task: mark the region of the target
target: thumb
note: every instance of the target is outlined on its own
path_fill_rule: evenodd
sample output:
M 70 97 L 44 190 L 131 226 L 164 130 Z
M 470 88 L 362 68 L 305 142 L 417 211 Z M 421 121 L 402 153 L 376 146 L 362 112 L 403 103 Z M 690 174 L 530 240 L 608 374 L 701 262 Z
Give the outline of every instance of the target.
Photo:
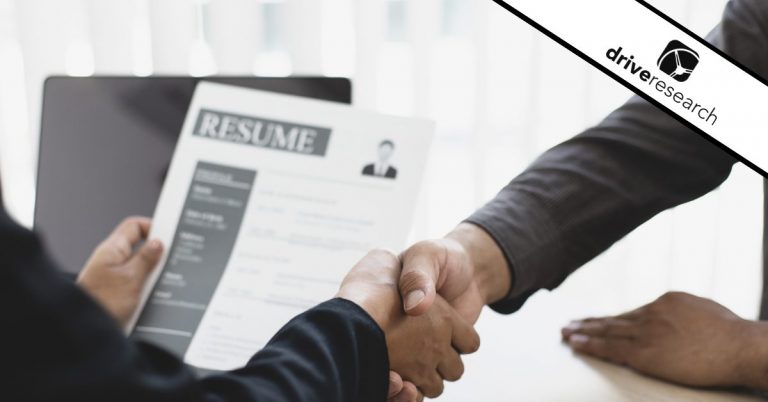
M 412 246 L 402 254 L 403 267 L 399 283 L 399 288 L 406 314 L 417 316 L 426 313 L 435 301 L 437 284 L 441 269 L 435 248 L 423 243 Z
M 126 265 L 128 266 L 130 270 L 135 271 L 138 279 L 143 283 L 147 278 L 149 274 L 155 267 L 158 263 L 162 255 L 163 249 L 162 243 L 158 240 L 150 240 L 143 244 L 133 255 Z

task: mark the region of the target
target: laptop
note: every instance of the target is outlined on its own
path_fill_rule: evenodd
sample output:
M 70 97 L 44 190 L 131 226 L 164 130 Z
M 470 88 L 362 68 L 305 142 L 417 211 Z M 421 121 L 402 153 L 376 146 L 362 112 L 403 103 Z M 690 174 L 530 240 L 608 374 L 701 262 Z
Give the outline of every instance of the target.
M 152 216 L 195 86 L 201 80 L 351 104 L 351 82 L 343 78 L 307 77 L 268 78 L 258 77 L 77 77 L 51 77 L 46 80 L 44 87 L 34 226 L 43 237 L 50 253 L 67 273 L 77 274 L 96 245 L 103 240 L 123 218 L 133 215 Z

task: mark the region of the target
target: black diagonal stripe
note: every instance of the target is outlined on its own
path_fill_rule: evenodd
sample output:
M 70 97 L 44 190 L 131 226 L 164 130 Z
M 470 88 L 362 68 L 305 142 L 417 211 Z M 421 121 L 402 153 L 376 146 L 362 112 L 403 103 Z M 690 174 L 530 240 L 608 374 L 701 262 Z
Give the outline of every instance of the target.
M 561 45 L 633 92 L 666 113 L 673 118 L 700 135 L 762 176 L 768 179 L 768 173 L 764 170 L 707 133 L 697 127 L 638 88 L 605 67 L 572 45 L 504 1 L 500 0 L 491 0 L 503 8 L 521 19 L 536 29 Z M 751 76 L 763 84 L 768 86 L 768 82 L 760 76 L 738 62 L 708 42 L 692 32 L 643 0 L 635 0 L 652 12 L 687 34 L 735 66 Z

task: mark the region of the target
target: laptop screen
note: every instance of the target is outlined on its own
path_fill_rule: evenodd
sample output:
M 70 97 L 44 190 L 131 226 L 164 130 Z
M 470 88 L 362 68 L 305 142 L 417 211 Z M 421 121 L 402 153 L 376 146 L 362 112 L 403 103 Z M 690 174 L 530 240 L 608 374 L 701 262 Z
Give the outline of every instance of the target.
M 200 79 L 188 77 L 89 77 L 85 78 L 51 77 L 45 83 L 41 130 L 35 214 L 35 228 L 43 237 L 50 252 L 63 269 L 72 273 L 78 272 L 96 245 L 106 237 L 123 218 L 133 215 L 152 216 L 194 88 Z M 312 78 L 207 77 L 203 80 L 345 103 L 351 103 L 351 83 L 342 78 Z

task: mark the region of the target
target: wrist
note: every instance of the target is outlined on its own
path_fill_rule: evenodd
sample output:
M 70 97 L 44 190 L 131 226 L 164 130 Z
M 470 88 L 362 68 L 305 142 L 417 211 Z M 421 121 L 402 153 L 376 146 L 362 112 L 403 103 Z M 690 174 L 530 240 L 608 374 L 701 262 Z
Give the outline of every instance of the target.
M 335 297 L 349 301 L 355 304 L 367 313 L 371 319 L 375 322 L 384 333 L 387 333 L 394 318 L 392 306 L 387 306 L 383 303 L 370 296 L 372 293 L 365 289 L 350 289 L 342 287 Z
M 465 251 L 473 267 L 473 277 L 485 304 L 492 304 L 501 300 L 508 296 L 512 285 L 511 273 L 506 258 L 494 239 L 483 229 L 471 223 L 462 223 L 449 233 L 446 237 L 459 243 Z
M 768 389 L 768 341 L 768 322 L 742 320 L 737 324 L 736 333 L 742 335 L 741 347 L 741 358 L 737 360 L 742 362 L 736 370 L 740 379 L 736 385 L 767 391 Z

